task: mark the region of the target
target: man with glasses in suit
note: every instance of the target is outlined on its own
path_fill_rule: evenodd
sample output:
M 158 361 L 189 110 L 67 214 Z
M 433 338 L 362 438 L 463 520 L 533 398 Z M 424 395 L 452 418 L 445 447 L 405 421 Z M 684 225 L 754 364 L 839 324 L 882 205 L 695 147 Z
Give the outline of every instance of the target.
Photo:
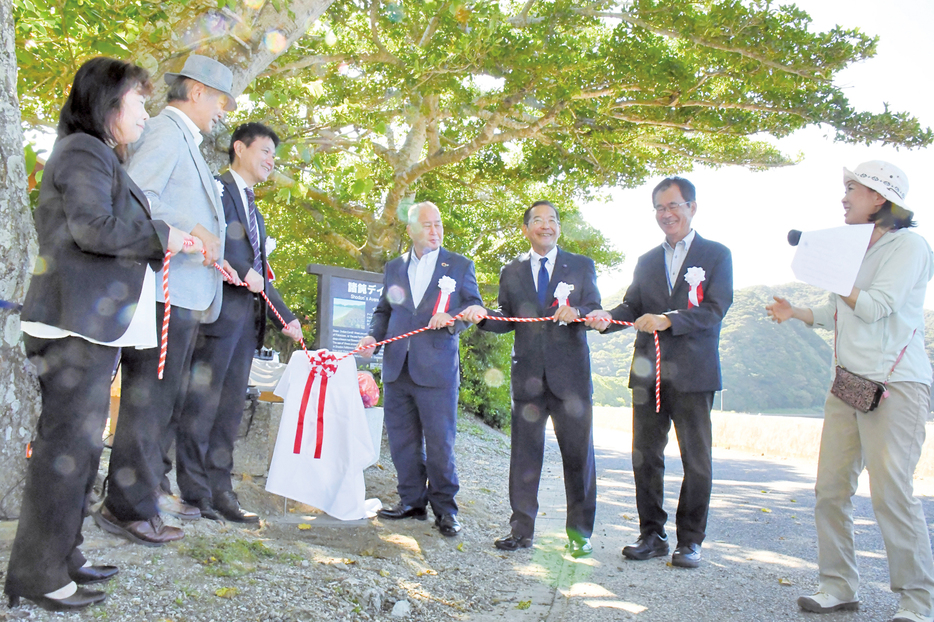
M 721 322 L 733 300 L 731 253 L 724 245 L 704 239 L 690 227 L 697 210 L 695 186 L 687 180 L 676 176 L 661 181 L 652 193 L 656 221 L 666 236 L 662 244 L 639 258 L 631 284 L 622 303 L 611 311 L 595 311 L 587 315 L 587 325 L 602 331 L 609 327 L 608 319 L 632 322 L 638 333 L 629 381 L 633 403 L 633 447 L 632 458 L 641 535 L 636 543 L 623 549 L 624 557 L 638 561 L 668 555 L 670 550 L 665 528 L 667 515 L 663 508 L 664 480 L 664 451 L 672 422 L 677 433 L 684 473 L 676 517 L 677 545 L 671 559 L 672 565 L 691 569 L 699 565 L 706 527 L 712 484 L 711 422 L 710 417 L 714 393 L 721 389 L 719 342 Z M 661 411 L 656 413 L 654 332 L 658 332 L 661 357 Z

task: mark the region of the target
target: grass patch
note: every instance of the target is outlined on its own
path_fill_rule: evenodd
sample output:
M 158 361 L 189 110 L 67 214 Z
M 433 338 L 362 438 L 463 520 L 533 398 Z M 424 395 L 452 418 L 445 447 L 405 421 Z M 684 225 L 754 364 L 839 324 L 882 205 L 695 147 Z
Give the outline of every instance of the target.
M 255 571 L 257 563 L 264 559 L 271 559 L 277 557 L 276 553 L 260 541 L 253 541 L 242 539 L 227 540 L 218 542 L 203 538 L 191 538 L 181 551 L 191 557 L 205 567 L 205 572 L 216 576 L 227 577 L 238 577 Z

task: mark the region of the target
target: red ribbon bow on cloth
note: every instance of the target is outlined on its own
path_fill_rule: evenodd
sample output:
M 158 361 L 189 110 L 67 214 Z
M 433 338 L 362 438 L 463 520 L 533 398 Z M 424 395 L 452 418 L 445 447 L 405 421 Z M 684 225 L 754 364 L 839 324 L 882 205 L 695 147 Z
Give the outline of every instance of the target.
M 315 379 L 320 376 L 321 380 L 318 392 L 317 423 L 316 444 L 314 458 L 320 460 L 323 440 L 324 412 L 328 379 L 336 373 L 339 359 L 327 350 L 308 355 L 311 367 L 305 386 L 299 411 L 293 453 L 297 454 L 301 453 L 301 448 L 303 433 L 305 414 L 311 392 Z

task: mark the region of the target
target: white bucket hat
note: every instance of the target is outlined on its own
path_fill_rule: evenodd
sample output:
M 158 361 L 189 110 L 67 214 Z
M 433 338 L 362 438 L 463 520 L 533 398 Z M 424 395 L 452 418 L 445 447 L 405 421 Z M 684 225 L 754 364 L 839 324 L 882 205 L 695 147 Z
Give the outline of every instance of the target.
M 853 180 L 877 192 L 891 203 L 906 210 L 910 209 L 905 205 L 905 197 L 909 188 L 907 177 L 903 171 L 888 162 L 877 160 L 862 163 L 856 167 L 855 171 L 851 171 L 844 167 L 844 183 L 849 180 Z

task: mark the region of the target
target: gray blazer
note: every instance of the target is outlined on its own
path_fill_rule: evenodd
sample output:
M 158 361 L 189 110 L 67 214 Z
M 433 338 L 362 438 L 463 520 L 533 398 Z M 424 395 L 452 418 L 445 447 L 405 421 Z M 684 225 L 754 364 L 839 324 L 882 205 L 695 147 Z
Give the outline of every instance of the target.
M 220 238 L 223 258 L 225 238 L 225 218 L 218 186 L 184 122 L 172 112 L 164 111 L 148 122 L 140 141 L 133 145 L 134 151 L 127 167 L 129 175 L 144 192 L 149 200 L 153 219 L 162 220 L 187 232 L 199 224 Z M 217 270 L 202 265 L 203 257 L 198 254 L 177 254 L 171 258 L 169 281 L 170 303 L 174 306 L 205 312 L 202 318 L 203 323 L 213 322 L 219 316 L 222 300 L 222 280 Z M 157 299 L 163 303 L 161 270 L 157 277 Z

